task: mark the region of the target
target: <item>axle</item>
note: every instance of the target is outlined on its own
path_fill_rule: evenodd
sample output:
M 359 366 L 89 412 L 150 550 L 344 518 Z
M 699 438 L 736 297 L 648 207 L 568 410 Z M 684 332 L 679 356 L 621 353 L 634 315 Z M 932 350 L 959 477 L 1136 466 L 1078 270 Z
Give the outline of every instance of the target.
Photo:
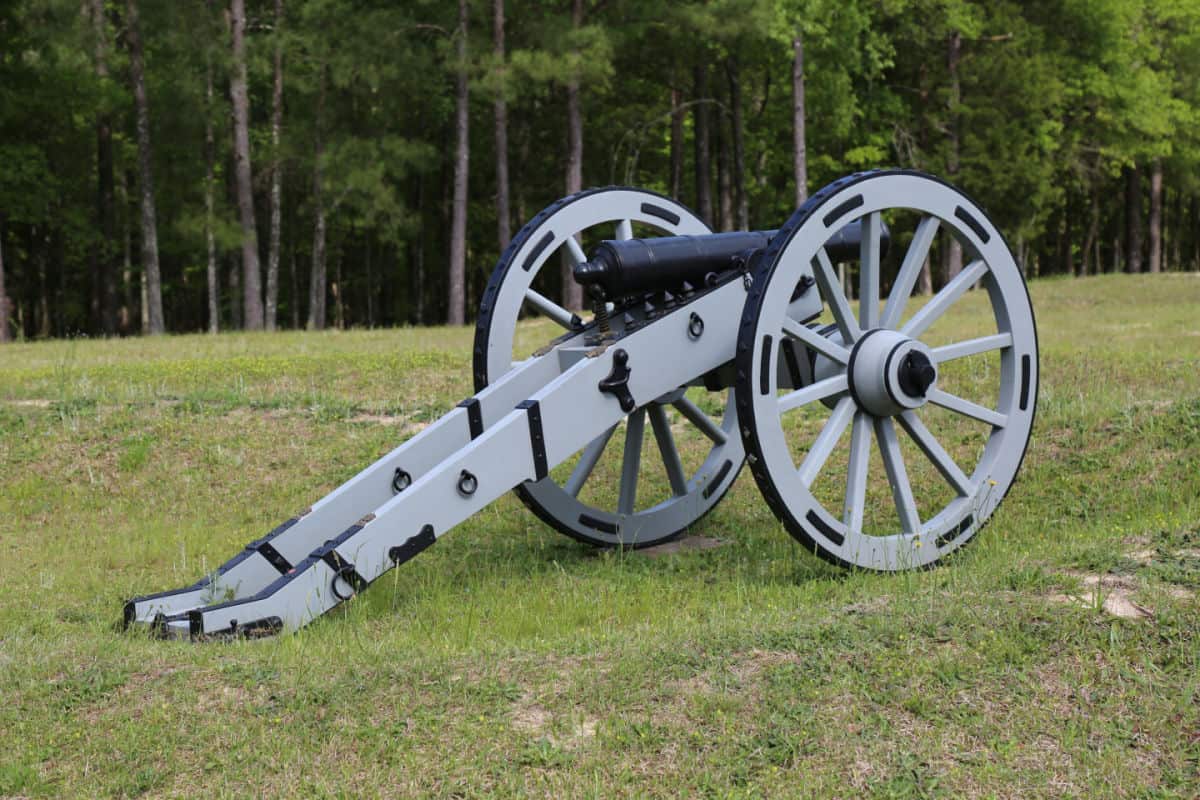
M 574 270 L 574 277 L 595 299 L 610 300 L 649 292 L 678 289 L 686 283 L 694 287 L 703 285 L 708 275 L 746 266 L 754 256 L 764 250 L 778 231 L 724 232 L 701 236 L 678 236 L 647 239 L 606 240 L 596 247 L 588 261 L 578 264 Z M 860 256 L 861 223 L 856 221 L 842 228 L 826 243 L 826 250 L 833 263 L 855 260 Z M 890 243 L 890 232 L 884 224 L 880 239 L 881 255 L 885 255 Z

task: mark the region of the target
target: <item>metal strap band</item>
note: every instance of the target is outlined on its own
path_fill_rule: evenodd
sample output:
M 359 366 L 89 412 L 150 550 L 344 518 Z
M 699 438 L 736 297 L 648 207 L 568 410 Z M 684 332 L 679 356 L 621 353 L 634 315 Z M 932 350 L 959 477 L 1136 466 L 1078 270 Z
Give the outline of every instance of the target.
M 526 410 L 529 427 L 531 447 L 536 480 L 540 480 L 546 477 L 548 473 L 548 464 L 539 402 L 531 400 L 525 400 L 515 408 Z
M 483 426 L 481 409 L 479 401 L 476 397 L 471 397 L 459 402 L 458 407 L 467 409 L 470 433 L 471 439 L 474 440 L 483 433 Z

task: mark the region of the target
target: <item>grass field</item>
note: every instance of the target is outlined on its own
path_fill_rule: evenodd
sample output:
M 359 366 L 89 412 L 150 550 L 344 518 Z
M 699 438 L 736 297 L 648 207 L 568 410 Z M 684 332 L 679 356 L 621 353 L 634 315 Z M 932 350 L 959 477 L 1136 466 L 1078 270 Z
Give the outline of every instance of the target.
M 728 542 L 718 549 L 659 557 L 591 549 L 551 532 L 510 495 L 349 605 L 297 635 L 261 641 L 197 644 L 155 641 L 116 630 L 124 598 L 190 583 L 469 394 L 469 330 L 297 333 L 21 344 L 0 351 L 0 796 L 350 797 L 354 796 L 739 797 L 1200 797 L 1200 275 L 1041 281 L 1032 287 L 1042 341 L 1040 414 L 1022 476 L 992 522 L 967 549 L 936 570 L 890 576 L 843 572 L 802 551 L 767 510 L 748 472 L 695 533 Z

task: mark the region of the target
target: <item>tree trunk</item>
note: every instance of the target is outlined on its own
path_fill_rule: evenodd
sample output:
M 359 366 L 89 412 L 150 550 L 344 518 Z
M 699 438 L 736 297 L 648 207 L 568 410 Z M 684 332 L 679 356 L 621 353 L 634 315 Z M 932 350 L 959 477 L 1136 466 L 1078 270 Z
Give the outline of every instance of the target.
M 300 314 L 301 302 L 296 259 L 296 252 L 294 240 L 290 236 L 289 245 L 289 267 L 291 286 L 290 300 L 292 328 L 297 331 L 300 326 Z
M 1068 216 L 1066 220 L 1066 273 L 1073 277 L 1078 277 L 1078 271 L 1079 263 L 1076 258 L 1074 243 L 1075 227 L 1073 223 L 1074 217 L 1072 213 L 1068 211 Z
M 49 290 L 47 282 L 47 251 L 49 244 L 46 237 L 36 226 L 32 232 L 31 239 L 37 253 L 36 261 L 38 269 L 38 307 L 36 331 L 39 338 L 50 338 L 52 334 L 52 327 L 50 309 Z
M 451 221 L 451 233 L 449 247 L 449 277 L 447 323 L 454 326 L 463 325 L 465 321 L 465 269 L 466 251 L 467 199 L 469 172 L 469 127 L 468 42 L 469 3 L 465 0 L 458 0 L 459 25 L 457 33 L 457 53 L 455 101 L 455 148 Z
M 1193 196 L 1191 202 L 1191 214 L 1193 234 L 1193 256 L 1192 261 L 1194 270 L 1200 273 L 1200 197 Z
M 0 214 L 0 343 L 5 343 L 11 341 L 10 320 L 10 303 L 6 290 L 3 251 L 4 216 Z
M 503 253 L 511 241 L 511 225 L 508 144 L 508 127 L 506 93 L 507 89 L 506 81 L 502 78 L 494 103 L 494 132 L 496 155 L 496 193 L 497 227 L 499 252 Z M 504 0 L 493 0 L 493 47 L 498 66 L 504 76 L 508 75 L 505 63 L 505 11 Z
M 138 271 L 136 275 L 133 266 L 133 221 L 139 212 L 133 194 L 135 179 L 131 168 L 127 167 L 121 172 L 120 193 L 120 206 L 124 211 L 120 218 L 123 273 L 125 294 L 122 315 L 124 332 L 132 332 L 136 323 L 138 332 L 143 334 L 148 333 L 149 325 L 145 287 L 144 274 Z
M 739 69 L 737 59 L 732 57 L 727 60 L 726 65 L 730 96 L 732 133 L 732 168 L 733 198 L 736 215 L 736 228 L 740 230 L 749 230 L 749 217 L 748 200 L 745 183 L 744 120 Z
M 144 268 L 139 274 L 140 311 L 141 331 L 144 335 L 150 335 L 150 315 L 149 292 L 148 280 Z
M 728 133 L 725 124 L 724 114 L 720 114 L 717 119 L 716 131 L 718 208 L 719 227 L 720 231 L 732 231 L 734 226 L 732 193 L 731 189 L 730 172 L 731 150 Z
M 947 161 L 947 179 L 951 184 L 957 181 L 960 165 L 960 118 L 961 90 L 958 69 L 961 58 L 962 42 L 961 32 L 955 31 L 949 35 L 947 53 L 947 65 L 951 83 L 949 102 L 950 117 L 948 127 L 949 149 Z M 962 269 L 963 253 L 962 246 L 958 239 L 950 236 L 948 245 L 944 251 L 944 272 L 947 280 L 954 278 Z
M 519 181 L 514 187 L 513 203 L 516 219 L 523 222 L 532 216 L 528 213 L 528 191 L 522 191 L 522 185 Z M 525 164 L 530 162 L 531 136 L 525 136 L 518 139 L 518 163 Z
M 567 87 L 568 146 L 566 172 L 566 194 L 570 195 L 582 190 L 583 134 L 583 122 L 580 92 L 580 80 L 577 72 L 573 72 L 568 78 Z M 573 272 L 574 260 L 564 251 L 561 268 L 562 278 L 562 299 L 564 307 L 571 310 L 577 310 L 583 307 L 583 288 L 575 281 Z M 583 0 L 572 0 L 572 28 L 577 31 L 583 24 Z
M 425 324 L 425 229 L 423 224 L 416 234 L 412 243 L 413 280 L 414 284 L 413 292 L 415 305 L 413 312 L 415 325 L 421 326 Z M 416 210 L 418 219 L 422 219 L 424 215 L 425 185 L 423 174 L 418 173 L 416 177 Z
M 125 241 L 124 245 L 126 258 L 132 263 L 134 230 L 133 220 L 140 215 L 140 198 L 135 199 L 133 195 L 133 189 L 135 182 L 132 170 L 127 169 L 124 173 L 126 192 L 126 215 L 124 230 Z M 145 269 L 138 269 L 138 317 L 141 333 L 145 335 L 150 334 L 149 295 Z
M 335 279 L 331 287 L 331 294 L 335 300 L 334 311 L 334 315 L 335 329 L 344 331 L 345 325 L 344 304 L 343 300 L 344 286 L 342 278 L 342 268 L 344 256 L 344 248 L 339 248 L 336 261 L 335 274 Z
M 241 266 L 234 253 L 228 253 L 230 265 L 229 274 L 229 283 L 231 299 L 231 327 L 235 330 L 241 330 L 243 326 L 243 315 L 244 311 L 243 304 L 239 302 L 241 287 Z
M 231 0 L 229 21 L 232 39 L 232 60 L 230 82 L 230 93 L 233 112 L 235 168 L 238 206 L 242 232 L 242 251 L 244 314 L 244 325 L 246 330 L 262 330 L 264 322 L 259 256 L 253 192 L 252 172 L 249 139 L 249 106 L 245 52 L 245 33 L 246 21 L 244 0 Z
M 1062 269 L 1062 273 L 1074 277 L 1075 265 L 1073 251 L 1073 211 L 1070 196 L 1068 196 L 1063 211 L 1062 223 L 1059 228 L 1058 267 Z
M 372 240 L 369 233 L 365 233 L 365 254 L 366 292 L 367 326 L 369 330 L 375 328 L 375 301 L 374 280 L 372 258 Z
M 272 106 L 272 155 L 270 196 L 271 200 L 268 264 L 266 279 L 264 322 L 267 331 L 276 331 L 279 287 L 279 273 L 282 219 L 281 212 L 282 180 L 282 160 L 280 154 L 283 107 L 283 51 L 281 38 L 284 13 L 283 0 L 275 0 L 275 42 Z
M 326 86 L 325 68 L 321 66 L 319 74 L 314 143 L 313 192 L 314 219 L 311 273 L 309 288 L 309 313 L 307 325 L 309 330 L 323 330 L 326 325 L 326 213 L 323 201 L 323 169 L 322 162 L 324 150 L 322 127 Z
M 1143 270 L 1142 254 L 1143 240 L 1141 174 L 1140 168 L 1135 165 L 1125 170 L 1126 186 L 1126 237 L 1127 243 L 1126 268 L 1129 273 L 1139 273 Z
M 942 271 L 945 281 L 951 280 L 961 272 L 963 261 L 963 253 L 962 246 L 957 238 L 950 236 L 946 247 L 943 248 Z
M 1171 245 L 1171 257 L 1168 263 L 1164 265 L 1164 269 L 1173 269 L 1178 270 L 1182 269 L 1182 246 L 1184 230 L 1184 224 L 1182 198 L 1182 193 L 1176 190 L 1172 204 L 1171 227 L 1168 239 Z
M 1154 273 L 1162 272 L 1163 238 L 1163 168 L 1161 159 L 1155 159 L 1152 166 L 1150 185 L 1150 206 L 1148 222 L 1149 232 L 1149 272 Z
M 1093 272 L 1102 272 L 1102 267 L 1097 259 L 1093 266 L 1093 250 L 1098 240 L 1100 219 L 1099 194 L 1097 188 L 1093 188 L 1090 201 L 1090 212 L 1089 226 L 1086 234 L 1082 252 L 1082 260 L 1080 272 L 1080 276 L 1086 276 Z
M 1175 240 L 1175 226 L 1177 222 L 1174 212 L 1177 207 L 1172 204 L 1172 192 L 1164 184 L 1161 190 L 1161 204 L 1160 271 L 1169 271 L 1172 267 L 1170 251 L 1171 246 Z
M 793 40 L 793 128 L 795 203 L 798 209 L 808 198 L 807 184 L 806 115 L 805 76 L 804 51 L 802 34 L 797 32 Z
M 693 111 L 695 162 L 696 208 L 701 219 L 711 226 L 714 221 L 711 188 L 710 117 L 708 90 L 708 72 L 705 64 L 694 67 L 694 89 L 695 93 Z
M 130 59 L 130 73 L 136 108 L 136 127 L 141 188 L 142 228 L 142 255 L 148 330 L 150 335 L 157 335 L 165 332 L 162 302 L 161 278 L 158 253 L 155 194 L 153 178 L 148 99 L 145 85 L 143 48 L 139 28 L 137 0 L 126 0 L 126 38 Z
M 206 96 L 205 119 L 205 211 L 206 275 L 208 314 L 208 332 L 212 334 L 218 333 L 220 324 L 219 278 L 215 237 L 214 191 L 215 187 L 215 138 L 213 124 L 214 102 L 213 69 L 211 61 L 211 54 L 206 52 Z
M 683 113 L 681 109 L 682 101 L 682 91 L 676 87 L 672 87 L 670 91 L 671 113 L 670 144 L 670 194 L 672 199 L 681 199 L 684 159 L 683 151 L 684 145 Z
M 96 278 L 100 325 L 104 335 L 114 335 L 117 331 L 116 254 L 115 183 L 111 116 L 106 103 L 96 119 L 97 151 L 97 220 L 102 240 L 96 254 Z M 107 33 L 102 0 L 90 0 L 90 13 L 94 36 L 95 73 L 100 84 L 107 87 L 109 75 L 107 63 Z

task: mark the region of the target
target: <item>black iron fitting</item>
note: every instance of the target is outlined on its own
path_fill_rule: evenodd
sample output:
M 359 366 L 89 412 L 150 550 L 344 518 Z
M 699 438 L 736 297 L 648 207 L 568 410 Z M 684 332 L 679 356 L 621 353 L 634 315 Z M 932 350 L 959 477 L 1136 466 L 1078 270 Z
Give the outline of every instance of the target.
M 936 370 L 926 355 L 919 351 L 913 351 L 908 353 L 903 360 L 898 371 L 898 377 L 901 390 L 911 397 L 925 397 L 927 391 L 936 378 Z
M 630 413 L 636 408 L 636 403 L 628 387 L 628 382 L 632 369 L 628 367 L 629 355 L 624 349 L 617 349 L 613 354 L 612 369 L 608 377 L 599 382 L 598 388 L 601 393 L 612 394 L 618 401 L 623 412 Z

